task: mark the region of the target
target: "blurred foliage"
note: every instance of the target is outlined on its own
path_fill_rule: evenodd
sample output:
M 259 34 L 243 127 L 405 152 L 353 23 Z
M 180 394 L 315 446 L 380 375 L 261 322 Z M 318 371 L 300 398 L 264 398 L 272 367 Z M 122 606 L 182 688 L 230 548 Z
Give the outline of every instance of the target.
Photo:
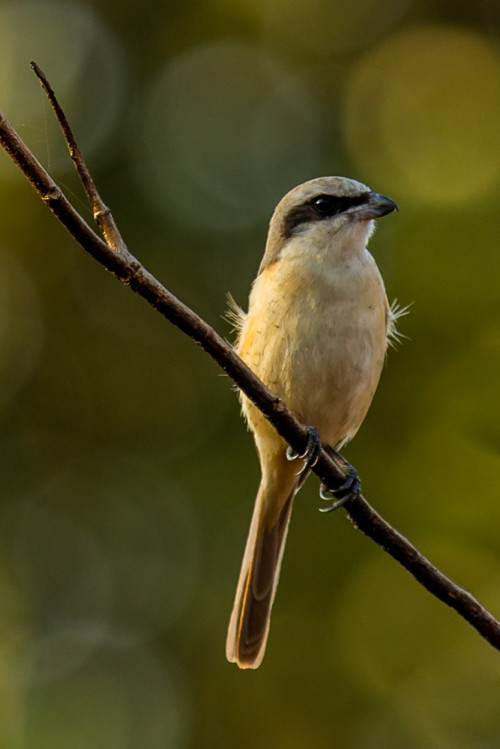
M 258 476 L 257 461 L 229 382 L 204 354 L 87 257 L 57 224 L 5 156 L 0 156 L 0 468 L 0 745 L 6 749 L 119 748 L 399 749 L 500 747 L 500 663 L 497 653 L 350 526 L 341 512 L 320 517 L 314 477 L 296 502 L 266 660 L 257 673 L 242 673 L 224 661 L 225 633 Z M 51 113 L 28 64 L 33 58 L 44 69 L 61 99 L 94 176 L 131 249 L 165 284 L 227 337 L 226 291 L 244 304 L 263 249 L 268 218 L 281 194 L 305 179 L 329 173 L 355 177 L 398 200 L 401 214 L 383 220 L 371 244 L 392 298 L 413 306 L 399 326 L 408 338 L 389 358 L 371 412 L 347 454 L 361 473 L 366 497 L 440 567 L 500 614 L 500 410 L 497 393 L 500 371 L 500 144 L 500 13 L 496 2 L 296 0 L 201 0 L 181 3 L 102 0 L 0 1 L 0 107 L 90 221 L 90 216 Z

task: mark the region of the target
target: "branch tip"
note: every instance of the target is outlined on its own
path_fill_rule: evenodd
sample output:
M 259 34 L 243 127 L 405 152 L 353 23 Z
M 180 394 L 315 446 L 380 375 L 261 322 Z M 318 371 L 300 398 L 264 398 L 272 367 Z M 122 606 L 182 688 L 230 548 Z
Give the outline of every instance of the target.
M 35 61 L 30 63 L 32 69 L 39 80 L 52 108 L 57 121 L 60 127 L 71 159 L 79 176 L 93 212 L 94 218 L 106 243 L 114 251 L 126 253 L 128 251 L 114 220 L 111 211 L 103 202 L 95 185 L 65 114 L 57 99 L 56 95 L 45 74 Z

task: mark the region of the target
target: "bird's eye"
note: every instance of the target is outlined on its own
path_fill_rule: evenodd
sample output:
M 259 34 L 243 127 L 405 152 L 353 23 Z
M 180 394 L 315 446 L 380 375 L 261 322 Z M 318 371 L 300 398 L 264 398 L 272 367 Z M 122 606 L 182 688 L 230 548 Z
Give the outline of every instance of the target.
M 328 195 L 322 195 L 315 198 L 312 203 L 316 212 L 321 216 L 324 217 L 332 216 L 340 210 L 339 201 L 335 197 Z

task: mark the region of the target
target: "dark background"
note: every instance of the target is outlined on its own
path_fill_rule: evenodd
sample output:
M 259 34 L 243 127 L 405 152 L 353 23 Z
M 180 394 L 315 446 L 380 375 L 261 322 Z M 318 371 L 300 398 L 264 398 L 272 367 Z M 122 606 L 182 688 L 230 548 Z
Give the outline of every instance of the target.
M 500 746 L 500 657 L 451 611 L 428 595 L 382 551 L 354 530 L 342 511 L 322 517 L 314 476 L 296 500 L 265 663 L 257 672 L 242 672 L 224 660 L 225 633 L 258 478 L 258 463 L 230 383 L 203 352 L 83 253 L 43 206 L 4 154 L 0 154 L 0 743 L 5 749 L 218 749 L 227 747 L 273 749 L 495 749 Z M 389 357 L 372 409 L 346 456 L 359 468 L 366 497 L 444 571 L 500 614 L 500 428 L 499 383 L 500 13 L 496 2 L 248 0 L 48 2 L 0 2 L 0 107 L 90 222 L 91 218 L 53 118 L 28 62 L 36 59 L 55 87 L 106 202 L 110 205 L 130 249 L 165 285 L 228 337 L 231 329 L 223 319 L 228 290 L 243 307 L 263 250 L 270 213 L 281 196 L 298 182 L 327 173 L 360 179 L 399 202 L 400 213 L 382 220 L 370 246 L 386 280 L 389 297 L 413 306 L 399 326 L 407 338 Z

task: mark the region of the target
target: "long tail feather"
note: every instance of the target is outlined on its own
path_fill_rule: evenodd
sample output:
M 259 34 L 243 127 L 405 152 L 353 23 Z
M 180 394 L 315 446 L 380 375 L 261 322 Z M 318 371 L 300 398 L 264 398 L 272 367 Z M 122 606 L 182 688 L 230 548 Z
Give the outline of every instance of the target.
M 241 570 L 227 637 L 226 654 L 229 661 L 237 663 L 240 668 L 258 668 L 264 655 L 269 629 L 271 610 L 276 590 L 294 496 L 297 489 L 298 479 L 291 488 L 289 483 L 279 490 L 278 496 L 272 490 L 266 489 L 262 482 L 257 496 Z

